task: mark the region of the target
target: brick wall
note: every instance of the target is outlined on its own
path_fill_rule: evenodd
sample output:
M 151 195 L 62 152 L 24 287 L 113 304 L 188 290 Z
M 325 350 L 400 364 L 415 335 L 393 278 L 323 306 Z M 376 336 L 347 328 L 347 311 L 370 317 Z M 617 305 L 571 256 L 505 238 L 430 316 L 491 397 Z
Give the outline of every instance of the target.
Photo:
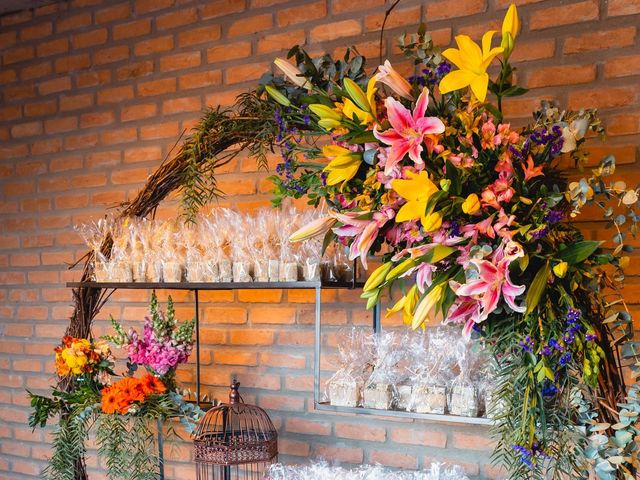
M 69 0 L 0 17 L 0 355 L 0 479 L 37 478 L 49 452 L 43 431 L 30 432 L 26 425 L 28 411 L 25 388 L 40 392 L 53 382 L 51 352 L 67 324 L 72 294 L 63 284 L 79 275 L 65 270 L 65 264 L 78 259 L 85 250 L 71 226 L 102 214 L 107 208 L 130 198 L 167 154 L 181 132 L 194 124 L 205 105 L 229 104 L 236 94 L 251 86 L 287 46 L 304 42 L 312 52 L 341 53 L 347 45 L 356 44 L 365 55 L 377 59 L 379 31 L 387 4 L 382 0 L 139 0 L 135 1 Z M 203 296 L 204 378 L 219 396 L 233 373 L 240 374 L 247 398 L 268 409 L 281 433 L 280 449 L 288 462 L 319 456 L 348 463 L 377 462 L 397 467 L 417 468 L 437 459 L 463 463 L 472 476 L 493 478 L 486 429 L 312 412 L 312 298 L 307 292 L 244 292 L 209 293 Z M 523 84 L 533 89 L 527 96 L 506 102 L 508 114 L 521 124 L 541 98 L 553 98 L 574 108 L 593 106 L 600 108 L 611 135 L 606 149 L 593 143 L 597 156 L 611 150 L 618 158 L 622 175 L 632 183 L 640 183 L 636 161 L 640 139 L 640 45 L 637 28 L 640 18 L 639 0 L 523 1 L 520 10 L 524 25 L 516 56 Z M 458 32 L 478 37 L 488 28 L 498 28 L 508 0 L 403 0 L 388 20 L 384 56 L 395 56 L 394 39 L 403 31 L 412 32 L 420 20 L 426 20 L 436 39 L 446 46 Z M 251 159 L 241 157 L 220 171 L 220 187 L 230 195 L 224 202 L 247 210 L 268 203 L 268 184 Z M 325 296 L 332 325 L 368 322 L 356 294 L 330 291 Z M 110 314 L 128 321 L 139 321 L 144 315 L 148 292 L 117 292 L 99 317 L 103 320 Z M 193 479 L 188 442 L 171 451 L 168 478 Z M 183 318 L 192 314 L 192 296 L 175 292 Z M 631 277 L 627 293 L 633 310 L 638 310 L 638 277 Z M 596 216 L 583 226 L 591 236 L 606 238 Z M 631 275 L 640 273 L 639 262 L 631 262 Z M 184 381 L 192 377 L 193 367 L 183 370 Z M 106 322 L 98 321 L 95 330 L 105 332 Z M 94 457 L 88 459 L 92 471 L 99 469 Z M 329 344 L 336 340 L 330 333 L 324 340 Z

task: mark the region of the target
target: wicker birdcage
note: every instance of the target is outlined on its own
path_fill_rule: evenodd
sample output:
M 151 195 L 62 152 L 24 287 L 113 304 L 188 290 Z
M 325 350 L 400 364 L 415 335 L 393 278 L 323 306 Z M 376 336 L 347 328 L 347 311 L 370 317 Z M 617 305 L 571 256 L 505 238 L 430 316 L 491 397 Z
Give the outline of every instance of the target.
M 209 410 L 202 419 L 194 436 L 195 460 L 198 480 L 261 480 L 268 465 L 277 462 L 277 432 L 266 412 L 259 407 L 245 404 L 238 391 L 239 383 L 234 381 L 231 386 L 228 403 L 224 403 Z

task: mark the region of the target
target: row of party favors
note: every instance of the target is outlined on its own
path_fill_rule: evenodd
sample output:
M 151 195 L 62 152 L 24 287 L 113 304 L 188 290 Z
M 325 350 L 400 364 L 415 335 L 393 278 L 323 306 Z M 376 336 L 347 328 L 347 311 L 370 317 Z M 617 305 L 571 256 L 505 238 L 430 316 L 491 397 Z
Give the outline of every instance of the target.
M 198 216 L 195 223 L 188 224 L 175 220 L 155 220 L 132 218 L 107 218 L 78 226 L 77 230 L 95 254 L 94 277 L 98 282 L 252 282 L 332 281 L 353 281 L 354 269 L 343 248 L 330 247 L 322 258 L 321 238 L 294 243 L 289 241 L 290 235 L 319 216 L 317 211 L 300 212 L 293 208 L 279 210 L 263 209 L 251 214 L 224 208 L 215 208 L 208 214 Z M 111 240 L 110 255 L 105 255 L 103 250 L 106 238 Z
M 351 470 L 336 466 L 332 466 L 324 462 L 317 462 L 310 465 L 290 465 L 275 464 L 270 466 L 267 470 L 264 480 L 469 480 L 461 467 L 456 465 L 450 466 L 439 463 L 432 463 L 427 470 L 419 471 L 395 471 L 379 466 L 364 465 Z
M 370 333 L 361 328 L 353 328 L 341 331 L 338 349 L 339 365 L 336 372 L 327 382 L 323 400 L 335 406 L 360 407 L 384 410 L 401 410 L 421 413 L 446 414 L 470 417 L 491 416 L 494 410 L 492 396 L 495 386 L 495 381 L 487 354 L 479 341 L 468 341 L 462 338 L 459 328 L 441 326 L 423 331 Z

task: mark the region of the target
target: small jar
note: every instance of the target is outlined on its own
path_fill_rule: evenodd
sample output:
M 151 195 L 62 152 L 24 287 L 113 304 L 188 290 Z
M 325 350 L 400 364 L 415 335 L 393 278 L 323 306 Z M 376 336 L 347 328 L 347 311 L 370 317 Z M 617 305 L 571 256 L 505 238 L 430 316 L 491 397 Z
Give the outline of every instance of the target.
M 163 264 L 163 277 L 165 282 L 170 283 L 178 283 L 182 281 L 182 276 L 183 270 L 182 266 L 179 262 L 173 261 L 165 261 Z

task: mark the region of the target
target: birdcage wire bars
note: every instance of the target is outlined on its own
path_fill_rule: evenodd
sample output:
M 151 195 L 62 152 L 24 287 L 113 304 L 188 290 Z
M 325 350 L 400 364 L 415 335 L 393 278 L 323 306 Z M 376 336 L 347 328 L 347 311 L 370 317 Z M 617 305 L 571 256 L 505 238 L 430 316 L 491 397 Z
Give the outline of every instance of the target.
M 266 412 L 257 406 L 245 404 L 238 391 L 240 383 L 234 381 L 231 386 L 228 403 L 221 404 L 208 411 L 200 422 L 194 436 L 196 475 L 197 480 L 262 480 L 268 465 L 277 462 L 277 432 Z

